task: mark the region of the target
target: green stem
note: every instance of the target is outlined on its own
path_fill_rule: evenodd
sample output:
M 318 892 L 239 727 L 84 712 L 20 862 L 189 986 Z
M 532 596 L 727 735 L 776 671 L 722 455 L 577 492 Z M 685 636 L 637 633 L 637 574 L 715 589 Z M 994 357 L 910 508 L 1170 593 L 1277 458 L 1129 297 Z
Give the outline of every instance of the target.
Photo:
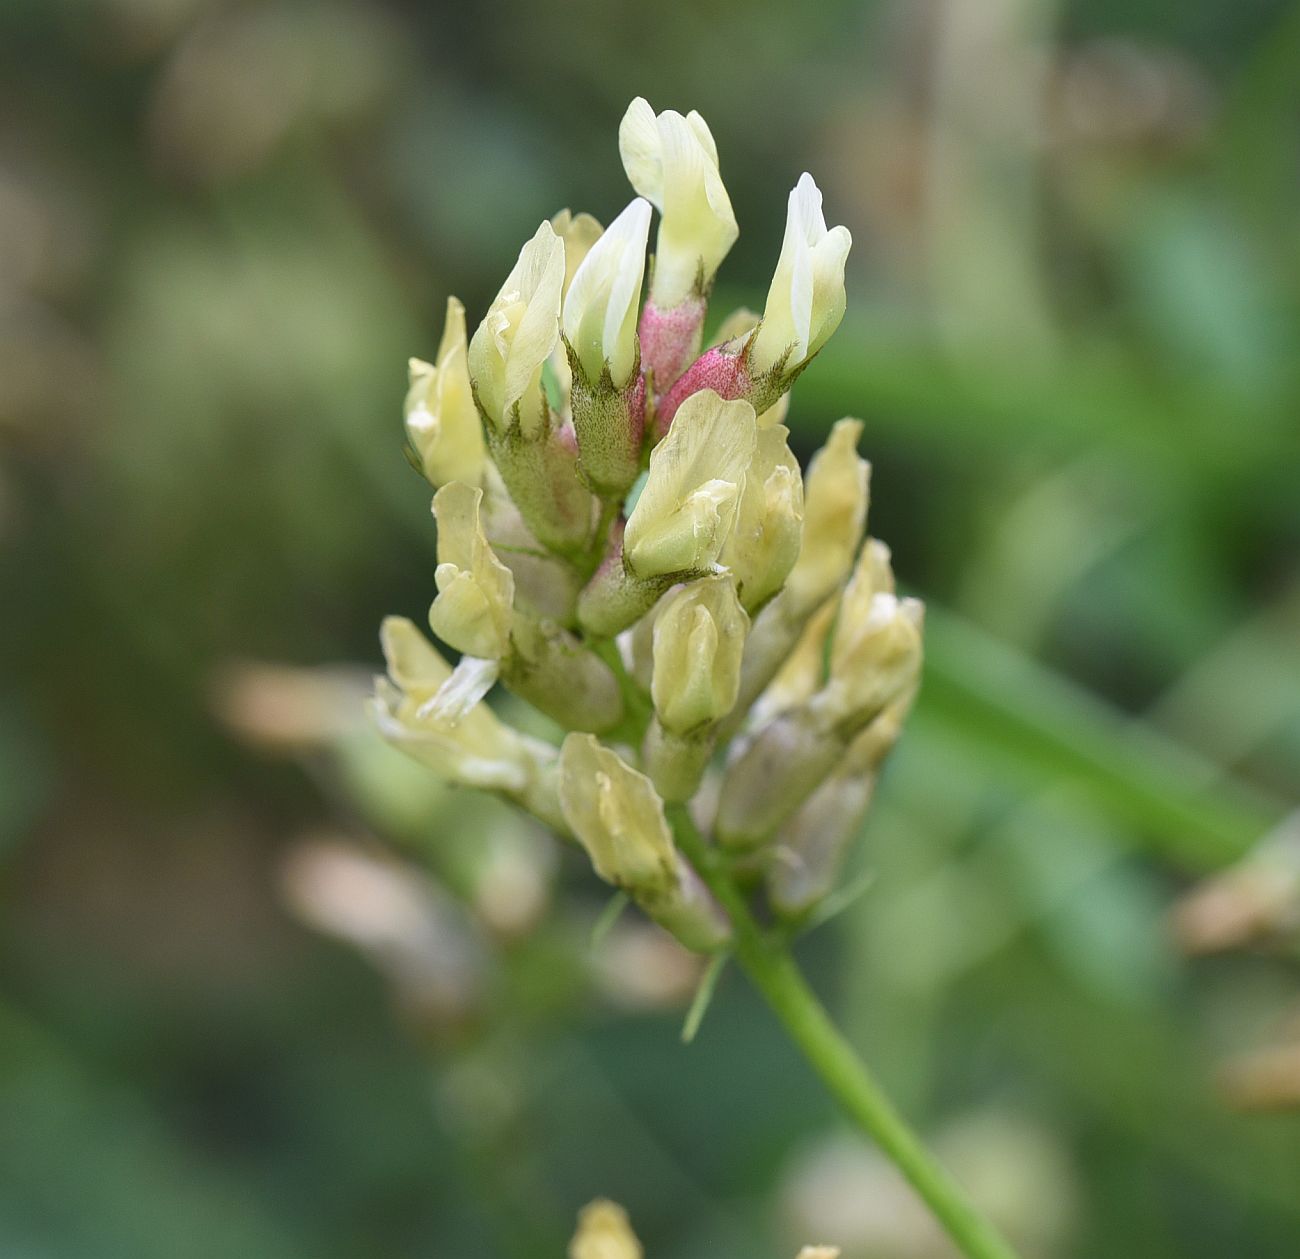
M 639 752 L 653 713 L 653 707 L 649 698 L 627 671 L 616 643 L 609 638 L 588 638 L 586 642 L 589 648 L 610 667 L 618 683 L 624 703 L 624 719 L 621 725 L 603 736 L 610 741 L 624 741 Z
M 878 1145 L 923 1198 L 952 1239 L 970 1259 L 1017 1259 L 1015 1251 L 969 1202 L 961 1188 L 922 1143 L 838 1028 L 796 965 L 783 936 L 759 927 L 718 852 L 706 842 L 683 805 L 667 809 L 678 845 L 732 919 L 735 931 L 734 955 L 824 1085 L 858 1127 Z

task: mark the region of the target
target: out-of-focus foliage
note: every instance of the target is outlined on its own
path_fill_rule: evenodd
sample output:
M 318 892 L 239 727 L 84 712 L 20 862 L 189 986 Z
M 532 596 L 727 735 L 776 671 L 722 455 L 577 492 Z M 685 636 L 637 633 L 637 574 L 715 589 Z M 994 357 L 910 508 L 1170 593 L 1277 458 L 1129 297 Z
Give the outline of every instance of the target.
M 688 957 L 629 915 L 590 947 L 601 905 L 579 866 L 494 803 L 444 791 L 365 732 L 355 674 L 302 667 L 375 664 L 381 613 L 422 614 L 434 566 L 427 490 L 401 460 L 400 409 L 407 355 L 430 357 L 448 291 L 478 319 L 524 238 L 568 196 L 606 222 L 628 198 L 610 135 L 630 96 L 706 114 L 743 232 L 716 308 L 760 303 L 779 244 L 781 196 L 809 161 L 835 219 L 854 231 L 847 322 L 794 396 L 790 424 L 805 455 L 840 414 L 862 415 L 875 472 L 874 525 L 930 604 L 928 684 L 863 837 L 868 892 L 807 942 L 808 961 L 901 1101 L 1031 1256 L 1293 1256 L 1300 1245 L 1300 1054 L 1295 841 L 1280 831 L 1244 865 L 1181 902 L 1193 879 L 1240 859 L 1295 806 L 1300 770 L 1300 218 L 1300 6 L 1276 0 L 1178 5 L 1107 0 L 831 0 L 815 5 L 406 4 L 339 0 L 9 0 L 0 13 L 0 1186 L 0 1253 L 28 1256 L 560 1256 L 578 1205 L 600 1194 L 625 1202 L 653 1257 L 782 1256 L 811 1236 L 844 1245 L 846 1259 L 944 1254 L 889 1172 L 845 1134 L 758 1004 L 729 976 L 690 1049 L 676 1035 L 696 974 Z

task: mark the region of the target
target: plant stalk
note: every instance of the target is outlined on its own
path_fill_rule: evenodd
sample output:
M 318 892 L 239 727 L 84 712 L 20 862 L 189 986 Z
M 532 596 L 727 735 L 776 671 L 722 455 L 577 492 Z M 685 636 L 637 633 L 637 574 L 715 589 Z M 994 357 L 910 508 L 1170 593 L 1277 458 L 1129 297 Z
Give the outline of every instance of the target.
M 837 1027 L 795 963 L 785 938 L 759 926 L 717 851 L 706 842 L 683 805 L 669 806 L 668 813 L 678 846 L 731 917 L 735 932 L 734 955 L 797 1047 L 850 1119 L 886 1154 L 924 1200 L 956 1245 L 971 1259 L 1018 1259 L 1015 1250 L 969 1202 L 964 1192 L 931 1153 L 893 1105 L 860 1057 Z

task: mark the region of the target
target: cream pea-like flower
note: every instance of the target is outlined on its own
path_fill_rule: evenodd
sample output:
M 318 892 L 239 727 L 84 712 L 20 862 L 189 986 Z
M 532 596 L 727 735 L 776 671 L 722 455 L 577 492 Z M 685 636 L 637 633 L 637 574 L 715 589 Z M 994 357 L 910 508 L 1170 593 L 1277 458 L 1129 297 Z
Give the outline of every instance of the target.
M 560 802 L 570 826 L 590 856 L 597 874 L 608 882 L 630 891 L 659 895 L 669 891 L 676 879 L 676 852 L 661 801 L 648 778 L 634 770 L 613 751 L 601 745 L 593 736 L 575 733 L 565 738 L 560 757 Z
M 852 239 L 848 229 L 840 225 L 828 231 L 822 209 L 822 196 L 810 174 L 804 173 L 790 194 L 784 238 L 761 323 L 749 347 L 749 367 L 755 377 L 772 370 L 780 363 L 783 373 L 795 370 L 819 351 L 840 324 L 845 310 L 844 270 Z
M 649 202 L 638 196 L 612 222 L 590 248 L 574 276 L 564 300 L 562 326 L 565 338 L 590 381 L 599 381 L 607 367 L 614 387 L 624 389 L 631 379 L 636 357 L 636 329 L 644 271 L 651 210 Z
M 437 487 L 455 479 L 476 486 L 482 482 L 487 461 L 481 423 L 473 397 L 468 365 L 465 312 L 462 303 L 449 296 L 443 333 L 434 364 L 413 357 L 409 362 L 409 387 L 404 406 L 407 435 L 427 478 Z
M 734 525 L 719 559 L 733 574 L 745 609 L 753 611 L 781 589 L 801 553 L 804 513 L 803 484 L 799 465 L 788 445 L 788 431 L 783 425 L 758 430 L 754 453 L 747 471 Z
M 566 272 L 565 245 L 548 222 L 543 222 L 524 249 L 469 344 L 468 365 L 479 405 L 490 425 L 502 431 L 511 428 L 516 418 L 525 436 L 534 436 L 545 428 L 547 406 L 541 383 L 541 369 L 558 342 L 562 293 Z
M 719 172 L 716 144 L 703 118 L 695 110 L 684 116 L 671 109 L 657 115 L 646 100 L 637 97 L 628 108 L 619 129 L 619 147 L 626 173 L 634 189 L 661 212 L 650 297 L 658 309 L 670 309 L 692 297 L 706 295 L 718 268 L 738 236 L 737 222 Z
M 842 593 L 836 637 L 836 651 L 842 651 L 848 636 L 849 627 L 862 623 L 870 614 L 875 596 L 882 593 L 895 594 L 895 581 L 889 547 L 878 539 L 868 538 L 860 549 L 851 575 Z
M 724 574 L 695 580 L 670 593 L 657 609 L 652 636 L 652 698 L 659 721 L 668 730 L 684 735 L 726 715 L 736 703 L 744 645 L 750 622 L 737 596 L 733 578 Z
M 661 799 L 651 780 L 589 734 L 571 733 L 562 744 L 559 761 L 559 801 L 568 825 L 588 853 L 598 876 L 626 891 L 652 917 L 688 946 L 706 952 L 724 946 L 730 937 L 730 923 L 693 870 L 677 850 Z
M 709 571 L 717 561 L 734 521 L 745 476 L 758 437 L 754 409 L 745 401 L 725 401 L 709 389 L 692 395 L 679 409 L 669 433 L 652 451 L 646 484 L 627 522 L 623 543 L 625 565 L 639 578 Z
M 873 592 L 869 600 L 844 601 L 831 643 L 828 680 L 823 691 L 812 701 L 829 720 L 855 730 L 878 715 L 884 708 L 915 691 L 919 681 L 922 651 L 923 603 L 913 598 L 899 598 L 890 591 Z
M 498 560 L 486 538 L 480 518 L 482 490 L 455 481 L 439 490 L 434 499 L 433 510 L 439 526 L 435 580 L 438 594 L 430 610 L 430 626 L 442 640 L 471 657 L 492 660 L 502 659 L 509 652 L 515 581 L 511 570 Z
M 849 572 L 864 531 L 869 500 L 870 464 L 857 453 L 856 447 L 862 431 L 862 421 L 845 418 L 837 422 L 825 444 L 812 459 L 805 482 L 805 503 L 802 542 L 799 556 L 786 581 L 782 597 L 807 615 L 832 593 Z
M 387 617 L 381 627 L 381 642 L 387 666 L 387 677 L 379 679 L 371 710 L 384 737 L 450 780 L 485 789 L 515 791 L 523 790 L 537 765 L 535 749 L 501 721 L 484 704 L 478 704 L 454 721 L 444 718 L 431 703 L 453 674 L 452 668 L 408 618 Z

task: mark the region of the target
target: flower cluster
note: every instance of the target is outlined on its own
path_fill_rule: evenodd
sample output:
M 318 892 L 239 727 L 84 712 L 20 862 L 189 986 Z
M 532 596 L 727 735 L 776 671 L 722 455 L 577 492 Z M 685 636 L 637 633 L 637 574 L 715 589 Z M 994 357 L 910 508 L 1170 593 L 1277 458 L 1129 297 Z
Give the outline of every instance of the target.
M 435 362 L 412 360 L 405 412 L 411 459 L 433 486 L 438 541 L 431 629 L 460 659 L 453 669 L 410 621 L 390 617 L 382 633 L 388 668 L 373 705 L 385 737 L 451 780 L 505 795 L 587 850 L 596 870 L 692 949 L 724 949 L 732 926 L 674 842 L 672 810 L 688 806 L 726 858 L 762 875 L 773 912 L 797 920 L 829 893 L 919 685 L 922 605 L 896 595 L 887 547 L 865 536 L 870 466 L 856 452 L 862 424 L 842 419 L 804 475 L 788 444 L 787 391 L 842 321 L 849 231 L 825 226 L 819 189 L 806 173 L 790 193 L 784 238 L 762 316 L 741 310 L 725 318 L 707 347 L 703 335 L 712 280 L 738 233 L 710 130 L 698 113 L 656 112 L 638 98 L 620 125 L 619 149 L 636 197 L 607 227 L 566 210 L 537 228 L 471 338 L 454 297 Z M 513 731 L 485 703 L 498 681 L 568 732 L 560 747 Z M 647 250 L 654 211 L 659 222 L 647 286 Z

